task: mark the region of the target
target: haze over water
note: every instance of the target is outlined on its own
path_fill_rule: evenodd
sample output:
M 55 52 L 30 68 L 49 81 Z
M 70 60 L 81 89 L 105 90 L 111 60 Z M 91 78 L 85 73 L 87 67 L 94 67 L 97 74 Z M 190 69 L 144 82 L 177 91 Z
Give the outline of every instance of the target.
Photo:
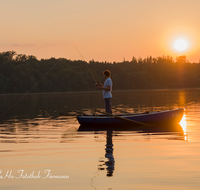
M 178 108 L 187 106 L 181 125 L 183 129 L 184 133 L 178 132 L 144 133 L 133 131 L 123 131 L 123 126 L 121 131 L 78 131 L 79 125 L 75 117 L 60 116 L 58 111 L 73 110 L 78 110 L 87 109 L 89 113 L 95 108 L 104 109 L 102 96 L 101 92 L 84 92 L 45 94 L 31 94 L 26 96 L 0 119 L 0 138 L 1 144 L 0 151 L 1 175 L 5 175 L 8 170 L 12 170 L 13 175 L 19 176 L 18 170 L 24 170 L 25 173 L 29 174 L 33 172 L 36 176 L 40 170 L 41 176 L 45 176 L 44 170 L 51 170 L 51 175 L 65 175 L 70 177 L 66 179 L 8 179 L 10 178 L 0 179 L 0 186 L 4 189 L 71 189 L 93 189 L 97 190 L 102 189 L 111 190 L 120 189 L 191 189 L 200 189 L 200 155 L 199 151 L 200 147 L 199 133 L 200 111 L 200 89 L 188 89 L 184 90 L 151 90 L 129 91 L 113 91 L 112 107 L 131 112 L 158 111 Z M 0 95 L 0 104 L 1 102 L 0 115 L 16 102 L 22 95 Z

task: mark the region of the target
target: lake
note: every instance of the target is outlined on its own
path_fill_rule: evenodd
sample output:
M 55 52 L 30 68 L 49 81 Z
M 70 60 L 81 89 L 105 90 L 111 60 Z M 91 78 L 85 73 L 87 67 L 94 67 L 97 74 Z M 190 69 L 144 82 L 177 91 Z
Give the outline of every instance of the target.
M 132 130 L 123 131 L 123 125 L 121 131 L 79 131 L 79 124 L 74 116 L 60 116 L 59 112 L 69 110 L 87 110 L 88 113 L 93 113 L 96 108 L 103 110 L 104 104 L 101 92 L 84 92 L 37 94 L 19 95 L 0 95 L 0 139 L 1 143 L 0 148 L 0 187 L 3 189 L 17 189 L 21 190 L 26 189 L 57 189 L 62 190 L 66 189 L 75 190 L 85 189 L 97 190 L 146 189 L 153 190 L 200 189 L 200 137 L 199 133 L 200 113 L 200 89 L 179 89 L 177 90 L 146 90 L 124 91 L 114 91 L 112 102 L 113 112 L 117 109 L 122 111 L 133 112 L 158 111 L 186 107 L 181 123 L 180 123 L 184 133 L 176 132 L 148 133 L 144 133 Z M 22 98 L 18 103 L 15 102 Z

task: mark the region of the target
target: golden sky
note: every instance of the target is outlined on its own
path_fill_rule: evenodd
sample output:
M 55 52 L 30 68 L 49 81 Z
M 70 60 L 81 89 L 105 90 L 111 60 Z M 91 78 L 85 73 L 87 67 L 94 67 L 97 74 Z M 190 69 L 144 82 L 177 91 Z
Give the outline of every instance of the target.
M 190 62 L 199 62 L 200 56 L 200 38 L 199 40 L 200 26 L 199 22 L 200 16 L 200 0 L 100 0 L 102 1 L 93 0 L 0 0 L 0 18 L 1 24 L 0 47 L 0 52 L 4 51 L 13 50 L 19 54 L 34 55 L 39 59 L 44 58 L 56 57 L 57 58 L 62 57 L 73 60 L 81 58 L 74 47 L 74 45 L 77 47 L 87 61 L 94 59 L 96 61 L 107 61 L 111 62 L 116 61 L 131 60 L 132 56 L 145 58 L 146 56 L 150 56 L 156 57 L 164 55 L 169 55 L 175 57 L 185 54 Z M 177 40 L 182 40 L 181 46 L 186 45 L 185 49 L 180 51 L 174 47 Z

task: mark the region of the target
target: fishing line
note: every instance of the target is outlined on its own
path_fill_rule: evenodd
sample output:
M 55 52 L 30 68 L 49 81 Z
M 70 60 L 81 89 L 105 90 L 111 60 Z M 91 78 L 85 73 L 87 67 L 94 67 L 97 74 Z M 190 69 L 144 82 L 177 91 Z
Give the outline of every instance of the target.
M 95 77 L 90 68 L 89 68 L 87 63 L 82 55 L 76 47 L 74 44 L 74 46 L 75 48 L 82 58 L 85 63 L 85 64 L 91 75 L 94 80 L 98 85 L 99 83 L 99 82 Z
M 28 94 L 30 93 L 30 91 L 34 89 L 47 75 L 47 73 L 48 75 L 50 71 L 59 63 L 61 59 L 60 59 L 55 63 L 57 64 L 52 65 L 54 66 L 50 68 L 50 69 L 38 82 L 27 92 L 17 101 L 9 108 L 2 114 L 1 113 L 0 118 L 6 113 L 10 110 L 19 102 Z

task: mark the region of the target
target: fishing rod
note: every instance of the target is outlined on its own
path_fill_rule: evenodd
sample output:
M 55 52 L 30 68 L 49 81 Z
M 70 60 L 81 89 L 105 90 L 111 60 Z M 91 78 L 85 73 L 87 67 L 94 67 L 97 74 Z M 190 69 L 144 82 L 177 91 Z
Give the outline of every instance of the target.
M 76 47 L 77 46 L 74 46 L 75 48 L 82 58 L 84 62 L 92 77 L 96 83 L 95 85 L 98 86 L 96 85 L 101 84 L 99 82 L 94 75 L 90 68 L 89 68 L 87 63 L 82 55 Z

